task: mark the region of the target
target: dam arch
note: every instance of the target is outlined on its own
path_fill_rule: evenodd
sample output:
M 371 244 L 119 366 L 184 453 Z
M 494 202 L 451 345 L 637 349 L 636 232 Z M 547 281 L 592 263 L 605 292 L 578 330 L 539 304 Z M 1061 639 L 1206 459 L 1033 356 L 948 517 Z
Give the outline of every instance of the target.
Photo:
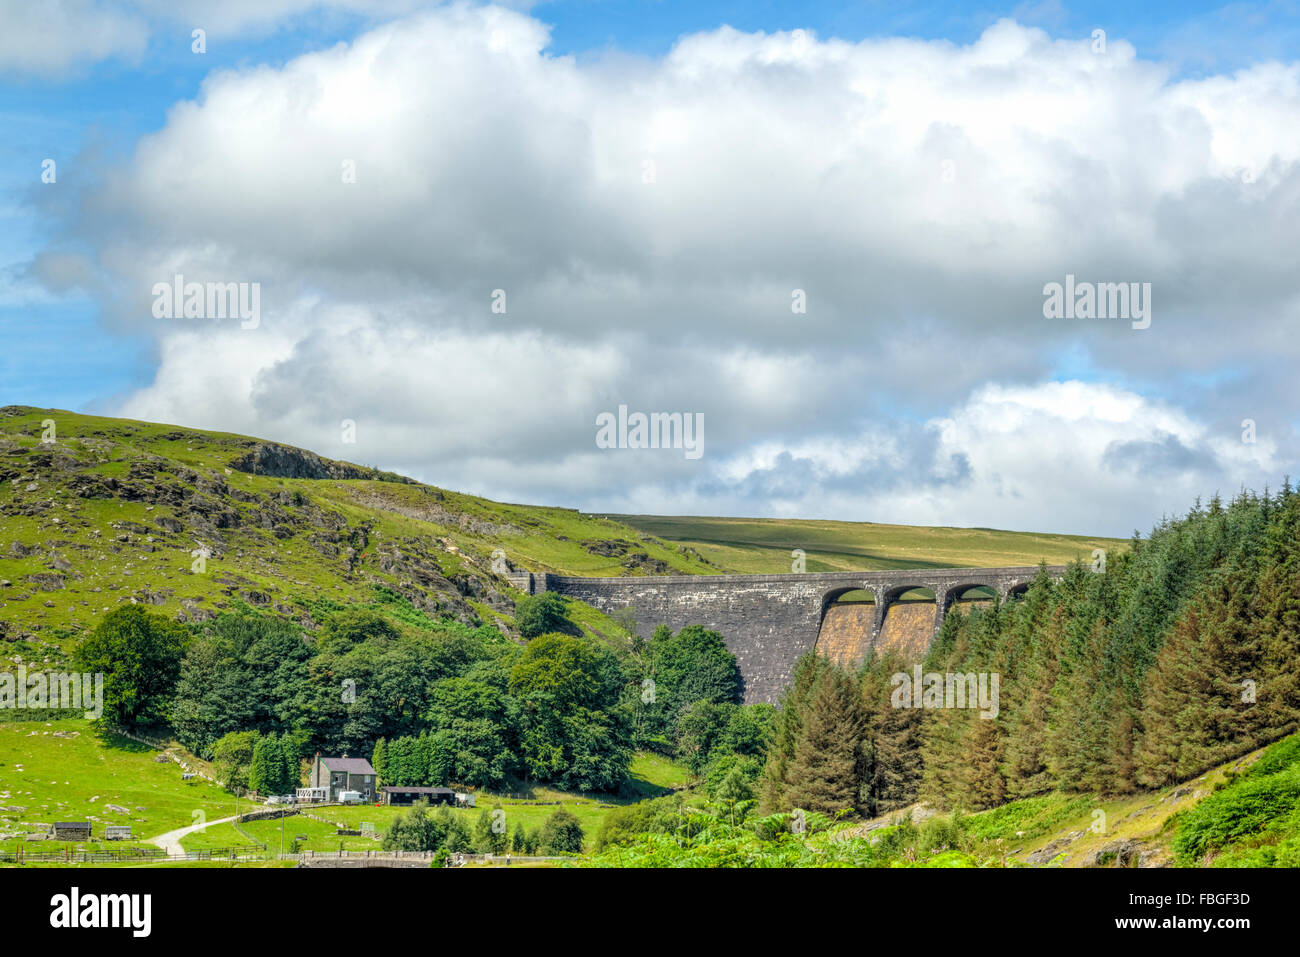
M 1023 598 L 1032 583 L 1031 581 L 1028 580 L 1010 585 L 1007 589 L 1004 598 Z
M 629 608 L 644 635 L 662 623 L 675 630 L 695 623 L 719 632 L 738 661 L 745 702 L 776 702 L 790 678 L 796 659 L 816 647 L 829 610 L 837 607 L 838 597 L 860 590 L 874 595 L 871 629 L 856 651 L 877 647 L 882 637 L 893 639 L 888 623 L 891 606 L 908 609 L 895 615 L 897 621 L 912 617 L 907 633 L 914 646 L 909 652 L 922 654 L 941 625 L 952 593 L 978 586 L 987 587 L 1004 600 L 1014 591 L 1023 591 L 1042 570 L 1055 579 L 1064 576 L 1066 566 L 1017 566 L 992 568 L 910 569 L 863 572 L 825 572 L 764 575 L 654 576 L 595 578 L 515 571 L 505 576 L 513 586 L 529 594 L 551 591 L 583 601 L 608 614 Z M 900 597 L 917 588 L 927 589 L 936 597 L 930 602 L 898 602 Z
M 863 660 L 878 630 L 884 603 L 881 589 L 846 586 L 833 589 L 822 597 L 823 609 L 813 650 L 845 666 L 855 666 Z

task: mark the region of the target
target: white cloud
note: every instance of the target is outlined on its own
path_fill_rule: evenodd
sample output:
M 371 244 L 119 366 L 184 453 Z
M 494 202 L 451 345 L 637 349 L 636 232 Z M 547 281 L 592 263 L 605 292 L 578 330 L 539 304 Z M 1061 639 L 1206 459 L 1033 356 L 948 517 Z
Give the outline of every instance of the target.
M 1217 488 L 1227 490 L 1295 459 L 1289 424 L 1249 453 L 1235 447 L 1241 417 L 1286 401 L 1300 301 L 1294 274 L 1300 165 L 1300 67 L 1269 64 L 1206 80 L 1178 81 L 1114 36 L 1100 57 L 1085 38 L 1064 40 L 1003 20 L 969 46 L 908 40 L 822 41 L 810 33 L 744 34 L 727 28 L 684 38 L 665 59 L 583 59 L 548 55 L 546 26 L 514 11 L 457 5 L 376 28 L 353 41 L 284 64 L 217 73 L 89 197 L 72 229 L 123 295 L 111 303 L 111 322 L 161 339 L 159 376 L 124 406 L 130 414 L 247 429 L 487 493 L 585 506 L 840 514 L 884 520 L 1124 531 Z M 258 331 L 159 324 L 148 312 L 151 285 L 172 275 L 262 283 L 264 320 Z M 593 447 L 594 414 L 617 407 L 706 413 L 708 451 L 701 461 L 601 453 Z M 1153 326 L 1043 319 L 1041 288 L 1071 272 L 1086 280 L 1152 282 Z M 1081 349 L 1116 385 L 1044 384 L 1058 356 Z M 357 419 L 360 449 L 329 447 L 339 417 Z M 1236 390 L 1215 394 L 1188 382 L 1237 369 Z M 1125 465 L 1131 461 L 1167 475 L 1155 485 Z M 807 291 L 808 313 L 791 312 L 792 290 Z M 490 311 L 493 289 L 507 292 L 507 313 Z M 356 183 L 342 182 L 343 162 L 355 162 Z M 1259 366 L 1264 343 L 1278 365 Z
M 147 45 L 148 29 L 144 20 L 119 5 L 98 0 L 43 0 L 39 2 L 12 1 L 0 4 L 0 73 L 29 73 L 44 76 L 61 74 L 71 70 L 83 70 L 91 64 L 114 57 L 137 62 Z
M 245 31 L 263 31 L 290 20 L 308 15 L 318 18 L 326 13 L 339 12 L 387 18 L 431 5 L 437 0 L 222 0 L 218 4 L 208 0 L 123 0 L 153 17 L 203 28 L 219 37 Z
M 1062 533 L 1126 535 L 1135 528 L 1147 529 L 1169 510 L 1182 511 L 1217 491 L 1229 497 L 1242 485 L 1257 487 L 1280 468 L 1276 443 L 1265 436 L 1248 445 L 1238 433 L 1223 435 L 1170 406 L 1110 385 L 1072 381 L 1023 386 L 984 386 L 949 414 L 912 427 L 896 422 L 854 435 L 825 434 L 786 444 L 762 442 L 718 464 L 713 471 L 720 481 L 662 486 L 648 481 L 600 496 L 597 509 L 603 511 L 676 510 L 710 514 L 754 514 L 869 521 L 1029 529 Z
M 1149 528 L 1167 509 L 1186 510 L 1196 497 L 1216 490 L 1231 496 L 1242 483 L 1255 485 L 1278 473 L 1277 443 L 1264 436 L 1254 445 L 1241 442 L 1240 433 L 1221 434 L 1176 408 L 1110 385 L 1069 382 L 1014 387 L 986 386 L 948 416 L 931 423 L 940 434 L 939 458 L 961 458 L 970 464 L 970 480 L 962 488 L 900 499 L 900 508 L 910 500 L 941 522 L 953 513 L 970 516 L 972 525 L 1085 532 L 1098 526 L 1101 515 L 1106 529 L 1121 535 L 1134 527 Z

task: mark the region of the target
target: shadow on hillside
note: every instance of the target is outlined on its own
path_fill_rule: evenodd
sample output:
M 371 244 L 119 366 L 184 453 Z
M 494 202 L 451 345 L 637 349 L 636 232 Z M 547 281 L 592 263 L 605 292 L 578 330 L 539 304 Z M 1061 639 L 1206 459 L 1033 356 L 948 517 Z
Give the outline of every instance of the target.
M 93 726 L 93 733 L 103 746 L 117 750 L 139 754 L 151 752 L 160 752 L 166 749 L 170 742 L 152 739 L 146 735 L 138 734 L 115 728 L 98 726 Z

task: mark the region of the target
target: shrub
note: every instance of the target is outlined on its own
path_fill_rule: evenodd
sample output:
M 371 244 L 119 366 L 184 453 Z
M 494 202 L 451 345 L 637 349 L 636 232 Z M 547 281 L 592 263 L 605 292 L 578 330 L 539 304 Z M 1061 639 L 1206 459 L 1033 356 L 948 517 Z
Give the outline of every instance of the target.
M 918 858 L 923 858 L 941 852 L 953 850 L 961 850 L 963 845 L 963 829 L 961 821 L 955 813 L 952 817 L 933 817 L 925 821 L 918 830 L 915 847 Z
M 671 795 L 664 797 L 635 803 L 616 808 L 605 815 L 595 838 L 595 849 L 598 853 L 611 846 L 634 843 L 643 835 L 655 833 L 672 833 L 682 821 L 680 796 Z
M 1244 777 L 1261 777 L 1282 772 L 1300 763 L 1300 733 L 1283 739 L 1268 747 L 1258 760 L 1244 772 Z
M 566 601 L 554 592 L 545 592 L 539 595 L 525 596 L 516 602 L 515 620 L 523 637 L 530 639 L 551 632 L 571 634 L 579 631 L 568 616 Z
M 1230 788 L 1211 795 L 1187 813 L 1174 840 L 1174 850 L 1184 862 L 1199 860 L 1206 854 L 1230 843 L 1261 831 L 1274 819 L 1283 817 L 1300 806 L 1300 767 L 1287 772 L 1261 777 L 1243 777 Z
M 581 853 L 585 837 L 583 830 L 576 816 L 565 808 L 559 808 L 543 823 L 539 837 L 540 853 L 544 856 L 554 856 Z

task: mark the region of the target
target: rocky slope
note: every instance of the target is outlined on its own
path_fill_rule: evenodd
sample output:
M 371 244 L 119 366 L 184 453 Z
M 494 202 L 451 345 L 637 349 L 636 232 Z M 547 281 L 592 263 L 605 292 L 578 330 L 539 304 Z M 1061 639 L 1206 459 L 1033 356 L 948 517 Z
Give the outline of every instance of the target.
M 618 523 L 565 509 L 507 505 L 435 488 L 395 474 L 323 458 L 309 451 L 249 437 L 18 406 L 0 407 L 0 637 L 13 655 L 55 660 L 106 611 L 125 602 L 153 605 L 182 621 L 203 620 L 238 602 L 297 618 L 310 629 L 315 611 L 335 602 L 371 601 L 386 588 L 431 615 L 510 628 L 515 592 L 500 571 L 511 568 L 599 575 L 718 571 L 687 549 L 662 543 Z

